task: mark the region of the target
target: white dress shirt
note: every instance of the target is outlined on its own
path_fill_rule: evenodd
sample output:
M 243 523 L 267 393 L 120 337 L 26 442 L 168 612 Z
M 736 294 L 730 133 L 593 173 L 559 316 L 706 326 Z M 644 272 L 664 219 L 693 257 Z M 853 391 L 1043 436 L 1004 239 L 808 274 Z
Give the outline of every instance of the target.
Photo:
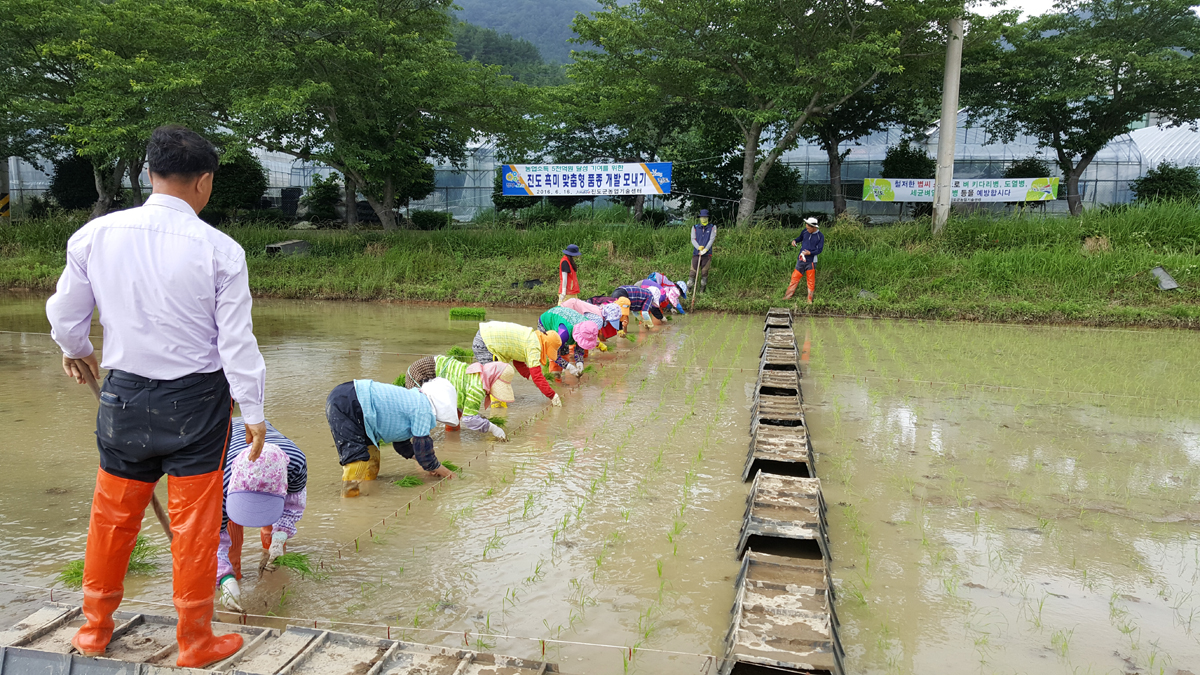
M 104 341 L 102 368 L 122 370 L 152 379 L 167 380 L 223 369 L 247 424 L 264 421 L 265 365 L 252 330 L 251 299 L 244 251 L 233 239 L 203 222 L 183 199 L 152 193 L 143 206 L 113 213 L 85 224 L 67 243 L 66 265 L 53 296 L 46 303 L 53 338 L 69 358 L 84 358 L 94 351 L 88 334 L 94 309 L 99 308 Z

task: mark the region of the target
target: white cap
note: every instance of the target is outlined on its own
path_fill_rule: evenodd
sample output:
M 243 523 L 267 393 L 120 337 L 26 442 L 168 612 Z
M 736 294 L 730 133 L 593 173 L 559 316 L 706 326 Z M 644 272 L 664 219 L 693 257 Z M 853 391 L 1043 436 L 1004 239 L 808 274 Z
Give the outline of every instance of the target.
M 430 380 L 421 386 L 420 390 L 431 402 L 437 421 L 446 424 L 457 426 L 459 422 L 457 411 L 457 393 L 452 383 L 444 378 L 438 377 Z
M 808 225 L 819 228 L 819 224 L 817 219 L 813 217 L 809 217 L 803 221 Z

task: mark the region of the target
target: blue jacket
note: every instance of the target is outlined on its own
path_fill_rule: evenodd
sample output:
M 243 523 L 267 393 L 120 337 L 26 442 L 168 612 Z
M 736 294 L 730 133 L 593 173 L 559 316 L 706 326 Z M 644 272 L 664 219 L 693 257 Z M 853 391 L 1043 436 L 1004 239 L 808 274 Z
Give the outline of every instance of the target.
M 809 233 L 806 228 L 800 236 L 792 240 L 795 243 L 803 250 L 807 250 L 811 252 L 806 256 L 807 262 L 801 261 L 798 254 L 796 269 L 801 270 L 809 264 L 815 265 L 817 261 L 817 256 L 823 251 L 824 241 L 824 236 L 822 232 L 818 231 L 814 233 Z

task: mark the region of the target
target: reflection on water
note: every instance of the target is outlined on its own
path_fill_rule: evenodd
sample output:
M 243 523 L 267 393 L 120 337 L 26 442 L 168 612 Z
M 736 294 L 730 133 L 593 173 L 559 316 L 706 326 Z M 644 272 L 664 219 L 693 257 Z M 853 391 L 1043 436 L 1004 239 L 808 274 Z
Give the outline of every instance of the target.
M 852 673 L 1200 673 L 1200 540 L 1194 527 L 1200 518 L 1200 462 L 1197 452 L 1200 392 L 1193 375 L 1200 348 L 1190 333 L 817 319 L 798 322 L 796 331 L 812 340 L 805 390 L 808 416 L 833 528 L 834 577 L 841 590 L 839 610 Z
M 830 517 L 840 614 L 850 673 L 1200 673 L 1200 542 L 1194 529 L 1200 513 L 1200 392 L 1192 380 L 1200 349 L 1189 333 L 819 319 L 796 322 L 805 362 L 804 394 Z M 734 550 L 747 491 L 739 476 L 747 447 L 748 414 L 761 336 L 761 318 L 703 315 L 677 320 L 661 333 L 593 359 L 598 367 L 579 388 L 564 388 L 565 407 L 550 409 L 531 384 L 517 382 L 518 403 L 504 412 L 511 428 L 532 421 L 493 451 L 484 435 L 461 431 L 436 440 L 438 456 L 471 466 L 429 500 L 390 483 L 418 467 L 385 451 L 381 480 L 357 501 L 338 498 L 340 472 L 323 415 L 323 398 L 335 384 L 360 376 L 390 381 L 418 356 L 469 343 L 476 324 L 447 321 L 445 308 L 379 304 L 259 301 L 254 316 L 268 366 L 268 417 L 307 452 L 310 462 L 309 509 L 291 549 L 312 555 L 329 578 L 305 580 L 285 571 L 245 580 L 248 611 L 391 626 L 392 636 L 462 646 L 465 631 L 623 646 L 616 649 L 546 643 L 546 654 L 572 673 L 621 673 L 634 645 L 634 672 L 700 673 L 704 659 L 654 652 L 720 653 L 733 596 Z M 95 403 L 62 376 L 38 298 L 8 298 L 1 307 L 0 332 L 0 412 L 6 422 L 5 470 L 0 477 L 0 574 L 22 584 L 49 586 L 65 560 L 81 557 L 96 460 L 91 431 Z M 129 596 L 170 602 L 169 560 L 162 555 L 159 573 L 129 577 Z M 46 596 L 0 588 L 0 625 L 24 617 Z M 467 636 L 468 645 L 524 656 L 541 656 L 541 642 Z M 535 311 L 489 310 L 489 318 L 534 323 Z M 164 541 L 151 518 L 145 531 Z

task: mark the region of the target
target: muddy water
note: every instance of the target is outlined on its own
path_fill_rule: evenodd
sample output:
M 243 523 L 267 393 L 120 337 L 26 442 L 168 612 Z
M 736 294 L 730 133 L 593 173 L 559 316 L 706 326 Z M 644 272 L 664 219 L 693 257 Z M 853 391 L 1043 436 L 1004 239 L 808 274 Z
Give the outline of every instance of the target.
M 797 322 L 797 338 L 807 340 L 806 403 L 833 531 L 834 575 L 841 591 L 839 608 L 851 673 L 1200 673 L 1200 431 L 1200 386 L 1194 381 L 1200 342 L 1190 333 L 817 319 Z
M 465 466 L 464 474 L 432 494 L 391 484 L 420 467 L 385 450 L 381 478 L 361 499 L 339 499 L 340 470 L 323 414 L 324 398 L 333 386 L 354 378 L 394 379 L 417 355 L 437 353 L 454 344 L 469 345 L 476 324 L 447 321 L 445 308 L 371 304 L 257 301 L 254 323 L 268 367 L 267 417 L 309 455 L 309 507 L 290 550 L 309 554 L 326 579 L 304 579 L 287 570 L 244 580 L 245 608 L 252 613 L 340 621 L 339 629 L 483 649 L 560 661 L 569 672 L 621 673 L 634 647 L 632 667 L 642 672 L 699 672 L 705 658 L 665 653 L 720 654 L 738 565 L 733 556 L 747 490 L 739 479 L 747 445 L 749 397 L 761 344 L 760 319 L 711 315 L 678 320 L 634 345 L 620 339 L 577 387 L 559 386 L 566 404 L 556 410 L 525 380 L 515 384 L 519 401 L 505 412 L 513 441 L 493 447 L 490 437 L 466 431 L 434 435 L 438 456 Z M 63 378 L 43 314 L 44 298 L 8 298 L 0 302 L 0 409 L 6 432 L 4 472 L 0 473 L 0 579 L 32 586 L 52 586 L 65 560 L 82 557 L 96 458 L 92 431 L 95 409 L 88 392 Z M 170 557 L 161 553 L 158 572 L 128 577 L 127 598 L 170 603 Z M 0 586 L 0 624 L 28 615 L 47 594 Z M 489 318 L 534 324 L 533 311 L 489 310 Z M 166 543 L 157 524 L 149 517 L 143 527 L 156 543 Z M 463 632 L 535 638 L 528 640 L 467 635 Z M 136 607 L 169 614 L 170 608 L 150 604 Z M 55 599 L 76 599 L 60 590 Z
M 806 404 L 830 515 L 842 630 L 850 673 L 1200 673 L 1200 536 L 1200 388 L 1192 380 L 1200 350 L 1193 334 L 822 319 L 797 322 L 797 338 L 804 344 Z M 390 484 L 418 467 L 386 451 L 381 479 L 363 499 L 338 498 L 340 472 L 323 416 L 323 398 L 334 385 L 359 376 L 391 381 L 416 356 L 470 343 L 475 324 L 446 321 L 444 309 L 392 305 L 259 301 L 254 316 L 269 370 L 268 417 L 310 457 L 309 509 L 291 549 L 309 554 L 327 577 L 316 581 L 283 571 L 244 581 L 247 609 L 254 613 L 341 621 L 341 629 L 397 636 L 529 656 L 545 653 L 570 672 L 619 673 L 634 646 L 633 671 L 649 673 L 700 673 L 705 659 L 659 652 L 721 653 L 737 566 L 732 556 L 747 489 L 740 482 L 761 318 L 690 316 L 633 345 L 620 341 L 579 387 L 564 387 L 565 408 L 551 409 L 529 383 L 517 382 L 518 403 L 505 412 L 514 439 L 494 449 L 484 436 L 463 431 L 436 439 L 438 456 L 471 466 L 435 495 Z M 65 560 L 81 557 L 95 464 L 90 396 L 61 376 L 38 298 L 6 298 L 0 306 L 0 410 L 7 434 L 0 484 L 0 579 L 49 587 Z M 169 558 L 160 554 L 157 573 L 129 576 L 128 596 L 162 604 L 170 601 Z M 0 624 L 28 614 L 47 594 L 0 586 Z M 534 323 L 534 312 L 494 309 L 488 317 Z M 528 637 L 535 640 L 463 636 L 463 632 Z M 162 544 L 158 526 L 148 518 L 145 532 Z

